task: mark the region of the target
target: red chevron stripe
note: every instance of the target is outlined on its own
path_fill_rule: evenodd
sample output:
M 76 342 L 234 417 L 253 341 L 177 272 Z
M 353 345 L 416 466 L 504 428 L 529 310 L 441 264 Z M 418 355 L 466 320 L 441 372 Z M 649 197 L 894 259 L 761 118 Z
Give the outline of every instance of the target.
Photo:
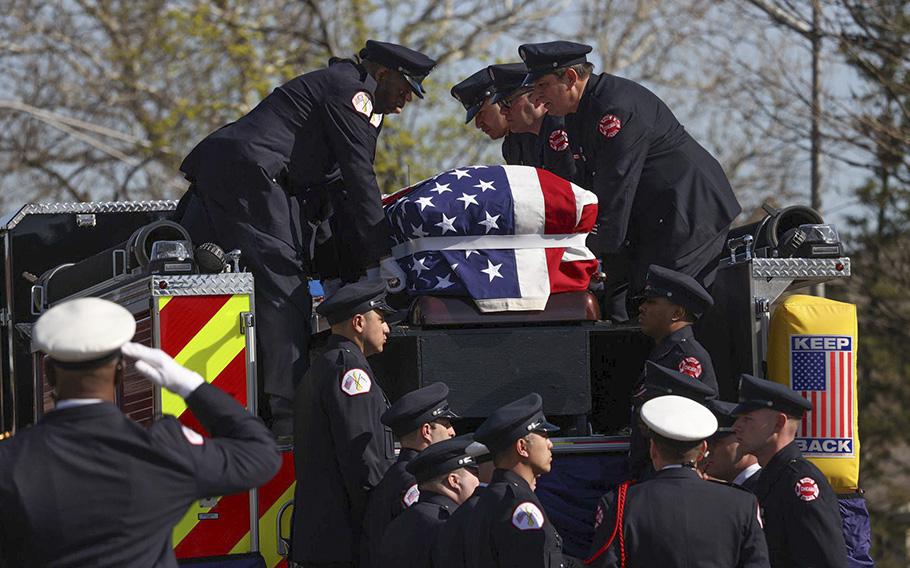
M 231 298 L 231 295 L 211 295 L 212 296 L 173 297 L 159 313 L 161 332 L 161 349 L 174 358 L 199 332 Z
M 249 495 L 245 492 L 222 497 L 208 514 L 217 514 L 217 518 L 213 519 L 199 520 L 196 525 L 175 548 L 175 553 L 178 558 L 221 555 L 228 554 L 242 537 L 248 533 L 250 528 L 249 509 Z
M 211 383 L 228 394 L 242 405 L 246 406 L 247 402 L 246 379 L 246 350 L 244 347 Z M 177 418 L 182 424 L 208 437 L 210 435 L 188 408 Z

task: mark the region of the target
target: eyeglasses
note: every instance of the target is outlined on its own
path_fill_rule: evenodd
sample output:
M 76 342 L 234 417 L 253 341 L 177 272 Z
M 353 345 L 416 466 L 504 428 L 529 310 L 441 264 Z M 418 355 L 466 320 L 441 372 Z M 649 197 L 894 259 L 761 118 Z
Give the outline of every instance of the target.
M 499 101 L 500 106 L 505 109 L 509 109 L 522 97 L 529 94 L 533 89 L 525 89 L 514 94 L 506 99 Z

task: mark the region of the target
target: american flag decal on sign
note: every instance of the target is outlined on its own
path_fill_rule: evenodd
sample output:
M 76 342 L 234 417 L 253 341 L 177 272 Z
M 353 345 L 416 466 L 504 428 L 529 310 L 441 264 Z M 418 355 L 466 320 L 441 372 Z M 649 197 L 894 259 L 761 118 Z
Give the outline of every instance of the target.
M 853 438 L 853 381 L 854 363 L 853 338 L 849 336 L 815 335 L 792 335 L 790 339 L 791 387 L 812 402 L 814 409 L 804 415 L 798 438 L 798 444 L 805 455 L 813 457 L 854 457 Z

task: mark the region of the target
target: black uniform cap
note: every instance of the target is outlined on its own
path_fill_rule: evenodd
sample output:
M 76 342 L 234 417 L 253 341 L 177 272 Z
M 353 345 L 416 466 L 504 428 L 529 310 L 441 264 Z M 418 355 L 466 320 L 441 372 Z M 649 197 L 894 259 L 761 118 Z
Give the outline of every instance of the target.
M 467 434 L 435 443 L 423 450 L 413 459 L 407 463 L 406 470 L 415 476 L 417 482 L 421 483 L 449 473 L 460 468 L 478 466 L 475 458 L 467 452 L 467 448 L 473 443 L 474 439 L 473 435 Z
M 493 65 L 488 68 L 489 74 L 493 81 L 493 90 L 494 92 L 492 102 L 497 103 L 512 96 L 515 92 L 522 88 L 524 79 L 528 71 L 527 66 L 523 63 L 512 63 L 508 64 Z
M 386 286 L 384 281 L 365 281 L 345 285 L 316 308 L 316 312 L 326 318 L 332 326 L 358 314 L 362 314 L 375 310 L 391 315 L 397 312 L 385 302 Z
M 528 72 L 523 81 L 524 85 L 529 86 L 542 76 L 560 69 L 581 63 L 587 62 L 586 54 L 592 51 L 592 46 L 568 41 L 553 41 L 541 43 L 527 44 L 519 46 L 519 55 L 528 68 Z
M 716 400 L 709 400 L 707 406 L 713 413 L 717 419 L 718 423 L 717 431 L 710 437 L 713 439 L 722 437 L 733 434 L 733 425 L 737 417 L 733 412 L 737 405 L 734 403 L 714 399 Z
M 495 452 L 506 447 L 516 440 L 523 437 L 532 432 L 543 432 L 547 433 L 559 431 L 558 427 L 548 422 L 542 410 L 542 399 L 538 393 L 532 393 L 494 411 L 480 426 L 475 433 L 475 439 L 488 447 L 491 452 Z
M 372 61 L 399 72 L 403 75 L 410 85 L 412 90 L 419 98 L 423 98 L 425 91 L 422 86 L 422 82 L 435 66 L 436 61 L 422 53 L 396 44 L 371 40 L 367 40 L 365 48 L 360 51 L 361 59 Z
M 672 303 L 683 307 L 697 319 L 715 303 L 709 292 L 691 276 L 656 265 L 650 265 L 647 274 L 645 288 L 639 298 L 664 297 Z
M 755 410 L 765 408 L 776 410 L 783 412 L 792 417 L 802 417 L 804 412 L 813 410 L 813 403 L 783 384 L 745 374 L 740 374 L 739 403 L 733 411 L 736 416 Z
M 447 398 L 449 389 L 445 383 L 437 382 L 405 394 L 381 415 L 381 422 L 392 429 L 395 434 L 400 437 L 420 428 L 423 424 L 435 421 L 442 418 L 454 419 L 459 417 L 450 410 Z
M 717 394 L 712 387 L 685 374 L 650 361 L 646 361 L 645 378 L 641 390 L 633 395 L 636 399 L 649 400 L 658 396 L 671 395 L 676 395 L 688 398 L 705 405 L 709 399 L 716 398 Z
M 451 95 L 461 103 L 466 110 L 466 117 L 465 124 L 469 123 L 476 115 L 479 111 L 488 97 L 492 95 L 493 91 L 493 81 L 488 71 L 488 67 L 476 72 L 467 78 L 453 86 L 450 91 Z

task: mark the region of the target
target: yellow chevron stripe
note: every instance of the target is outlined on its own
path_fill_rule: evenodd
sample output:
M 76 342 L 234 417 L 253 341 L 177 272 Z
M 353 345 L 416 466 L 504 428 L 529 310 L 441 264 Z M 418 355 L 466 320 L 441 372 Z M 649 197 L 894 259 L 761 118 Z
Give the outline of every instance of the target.
M 185 514 L 173 529 L 172 536 L 172 542 L 174 549 L 186 537 L 199 522 L 197 515 L 201 513 L 206 513 L 215 507 L 208 508 L 199 506 L 199 501 L 195 501 L 190 506 Z
M 173 297 L 174 296 L 160 296 L 158 306 L 159 312 L 164 309 L 165 306 L 170 302 Z
M 250 310 L 250 295 L 233 295 L 211 319 L 181 350 L 175 358 L 178 363 L 200 374 L 209 382 L 213 381 L 245 346 L 245 337 L 240 332 L 240 313 Z M 179 396 L 162 389 L 161 395 L 162 405 L 162 413 L 179 417 L 187 408 L 184 400 Z
M 259 525 L 259 535 L 260 551 L 268 568 L 274 568 L 283 558 L 277 551 L 277 518 L 279 510 L 284 504 L 293 499 L 296 483 L 292 483 L 289 487 L 264 514 L 260 514 Z M 250 534 L 248 533 L 231 549 L 230 554 L 242 553 L 250 551 Z M 290 534 L 290 514 L 286 514 L 285 519 L 285 524 L 282 528 L 284 534 Z

